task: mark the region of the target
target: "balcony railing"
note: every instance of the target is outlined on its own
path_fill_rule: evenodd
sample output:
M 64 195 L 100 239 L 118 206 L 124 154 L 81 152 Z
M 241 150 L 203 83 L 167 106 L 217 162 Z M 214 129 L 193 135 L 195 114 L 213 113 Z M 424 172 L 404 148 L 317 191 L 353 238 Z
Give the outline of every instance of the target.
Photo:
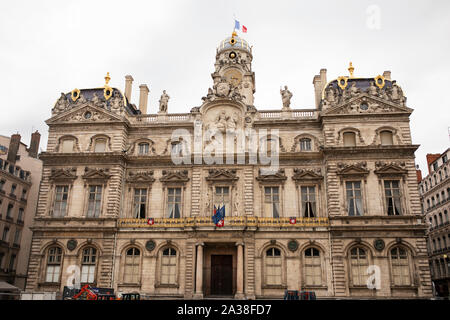
M 310 227 L 325 227 L 329 226 L 329 222 L 328 218 L 321 217 L 313 218 L 296 218 L 295 224 L 290 218 L 271 218 L 249 217 L 225 217 L 224 222 L 224 227 L 285 227 L 289 228 Z M 149 219 L 122 218 L 118 220 L 118 227 L 123 228 L 173 228 L 196 227 L 214 227 L 215 225 L 212 221 L 211 217 L 188 217 L 184 218 L 154 218 L 152 223 Z

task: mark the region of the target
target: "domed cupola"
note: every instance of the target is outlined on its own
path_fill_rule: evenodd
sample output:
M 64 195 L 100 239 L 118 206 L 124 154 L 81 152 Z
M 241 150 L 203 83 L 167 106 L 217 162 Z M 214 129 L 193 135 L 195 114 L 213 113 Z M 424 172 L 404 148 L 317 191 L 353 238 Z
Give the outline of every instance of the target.
M 231 36 L 232 37 L 228 37 L 222 41 L 220 43 L 217 49 L 217 52 L 220 53 L 223 51 L 228 50 L 241 50 L 247 52 L 251 54 L 251 48 L 248 43 L 247 41 L 242 38 L 239 37 L 235 31 L 234 31 Z

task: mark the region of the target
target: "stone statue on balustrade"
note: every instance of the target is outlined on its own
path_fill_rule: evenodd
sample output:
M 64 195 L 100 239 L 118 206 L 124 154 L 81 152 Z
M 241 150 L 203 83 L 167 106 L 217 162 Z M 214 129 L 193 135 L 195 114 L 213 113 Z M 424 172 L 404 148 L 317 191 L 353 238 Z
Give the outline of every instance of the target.
M 166 90 L 163 90 L 163 92 L 160 98 L 159 102 L 160 106 L 159 107 L 159 112 L 157 113 L 167 113 L 168 107 L 168 102 L 170 98 L 168 94 L 167 95 Z
M 289 110 L 290 108 L 290 101 L 293 95 L 290 91 L 289 92 L 287 85 L 286 87 L 285 85 L 284 90 L 280 88 L 280 92 L 282 99 L 283 106 L 282 110 Z

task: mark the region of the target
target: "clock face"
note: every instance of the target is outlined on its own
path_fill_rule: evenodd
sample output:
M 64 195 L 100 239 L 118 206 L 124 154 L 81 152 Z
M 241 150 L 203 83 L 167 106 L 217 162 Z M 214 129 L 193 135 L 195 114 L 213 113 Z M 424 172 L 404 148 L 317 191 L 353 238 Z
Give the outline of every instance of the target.
M 242 80 L 242 76 L 241 72 L 236 69 L 230 69 L 226 71 L 224 75 L 228 83 L 229 83 L 234 86 L 238 86 L 241 82 Z

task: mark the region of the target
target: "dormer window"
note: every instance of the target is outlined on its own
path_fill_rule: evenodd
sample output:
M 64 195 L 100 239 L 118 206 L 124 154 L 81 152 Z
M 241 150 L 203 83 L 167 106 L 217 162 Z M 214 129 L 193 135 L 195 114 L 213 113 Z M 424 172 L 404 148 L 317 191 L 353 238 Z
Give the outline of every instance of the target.
M 380 134 L 381 145 L 384 146 L 393 145 L 393 136 L 391 131 L 383 130 L 385 131 L 381 131 Z
M 96 139 L 95 142 L 94 152 L 105 152 L 106 150 L 106 139 L 102 138 L 98 138 L 100 139 Z
M 343 135 L 344 146 L 348 147 L 352 147 L 356 146 L 356 136 L 354 132 L 344 132 Z

